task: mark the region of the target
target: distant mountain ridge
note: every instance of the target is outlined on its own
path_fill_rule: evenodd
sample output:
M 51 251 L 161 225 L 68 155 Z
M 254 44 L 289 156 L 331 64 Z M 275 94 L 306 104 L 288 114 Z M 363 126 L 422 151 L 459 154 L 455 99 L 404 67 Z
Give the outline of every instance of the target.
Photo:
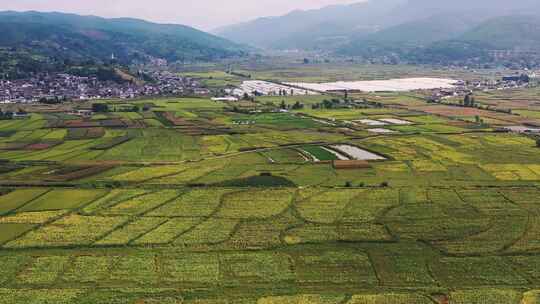
M 109 19 L 98 17 L 59 13 L 24 12 L 0 11 L 0 47 L 9 48 L 27 48 L 35 51 L 36 55 L 46 57 L 51 56 L 71 60 L 91 60 L 102 61 L 110 59 L 113 53 L 117 60 L 126 63 L 149 56 L 166 59 L 170 61 L 187 60 L 209 60 L 244 55 L 246 47 L 184 25 L 158 24 L 136 19 L 126 18 Z
M 511 49 L 517 47 L 524 49 L 540 48 L 540 16 L 530 15 L 515 15 L 511 16 L 503 16 L 490 19 L 476 27 L 462 34 L 458 39 L 465 41 L 471 41 L 484 43 L 494 49 Z
M 330 34 L 348 35 L 355 32 L 361 32 L 370 33 L 377 30 L 381 21 L 392 9 L 405 2 L 407 0 L 379 0 L 375 1 L 369 1 L 348 5 L 335 5 L 313 10 L 297 10 L 283 16 L 259 18 L 255 20 L 214 30 L 213 32 L 230 40 L 259 47 L 282 48 L 290 48 L 289 42 L 295 43 L 295 38 L 304 35 L 311 37 L 328 37 L 328 28 L 334 27 L 342 30 Z
M 396 57 L 411 63 L 439 64 L 488 63 L 494 59 L 493 52 L 502 51 L 508 62 L 518 62 L 537 65 L 540 60 L 540 17 L 536 15 L 514 15 L 510 16 L 495 17 L 479 23 L 469 19 L 464 19 L 463 28 L 459 31 L 451 29 L 458 23 L 447 24 L 450 17 L 433 19 L 416 22 L 388 29 L 372 36 L 361 39 L 342 46 L 336 52 L 343 55 L 370 58 L 377 56 Z M 421 25 L 429 23 L 429 27 Z M 417 35 L 407 35 L 413 32 Z
M 328 51 L 347 56 L 359 56 L 367 58 L 380 57 L 387 57 L 416 62 L 424 55 L 435 60 L 438 51 L 444 52 L 444 45 L 451 47 L 463 60 L 469 54 L 479 56 L 493 49 L 509 50 L 535 48 L 538 44 L 540 31 L 537 26 L 540 14 L 540 0 L 505 1 L 501 0 L 455 0 L 451 1 L 429 0 L 370 0 L 356 4 L 326 7 L 318 10 L 298 11 L 284 16 L 258 19 L 251 22 L 220 29 L 218 34 L 231 40 L 263 48 L 313 50 Z M 467 48 L 481 48 L 470 53 Z

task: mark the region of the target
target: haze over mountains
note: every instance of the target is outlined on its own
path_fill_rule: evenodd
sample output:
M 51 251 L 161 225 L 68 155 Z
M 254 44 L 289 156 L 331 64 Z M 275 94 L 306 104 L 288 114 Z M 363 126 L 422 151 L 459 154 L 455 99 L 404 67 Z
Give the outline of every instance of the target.
M 149 61 L 158 58 L 173 62 L 211 61 L 242 56 L 254 51 L 248 45 L 261 49 L 289 50 L 294 49 L 314 51 L 335 56 L 362 58 L 367 61 L 387 63 L 466 64 L 482 64 L 493 59 L 494 52 L 500 57 L 510 56 L 507 60 L 525 65 L 530 58 L 540 59 L 540 0 L 509 1 L 505 0 L 455 0 L 451 1 L 433 0 L 370 0 L 349 5 L 336 5 L 314 10 L 298 10 L 283 16 L 262 18 L 240 24 L 232 25 L 215 31 L 219 36 L 203 32 L 184 25 L 158 24 L 136 19 L 126 18 L 108 19 L 99 17 L 57 13 L 23 12 L 0 12 L 0 69 L 5 73 L 26 75 L 26 71 L 61 70 L 70 65 L 99 65 L 109 62 L 113 55 L 116 63 L 123 65 Z
M 390 53 L 411 56 L 437 48 L 442 44 L 460 44 L 464 47 L 476 47 L 500 49 L 529 48 L 540 45 L 538 34 L 540 22 L 540 1 L 534 0 L 507 1 L 499 0 L 456 0 L 452 1 L 416 0 L 372 0 L 350 5 L 330 6 L 318 10 L 296 11 L 284 16 L 257 19 L 252 21 L 219 29 L 214 32 L 230 40 L 263 48 L 286 49 L 324 50 L 346 55 L 361 55 L 368 56 L 374 53 Z M 414 54 L 409 53 L 413 48 Z

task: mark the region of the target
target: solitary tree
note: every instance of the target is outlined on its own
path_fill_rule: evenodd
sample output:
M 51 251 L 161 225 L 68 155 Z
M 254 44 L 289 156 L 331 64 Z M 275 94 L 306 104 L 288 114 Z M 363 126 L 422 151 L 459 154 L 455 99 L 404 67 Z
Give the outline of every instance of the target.
M 463 103 L 465 107 L 469 107 L 471 103 L 471 96 L 472 95 L 468 94 L 464 97 L 464 99 Z
M 463 103 L 465 107 L 475 107 L 475 103 L 476 103 L 474 95 L 471 93 L 465 96 Z

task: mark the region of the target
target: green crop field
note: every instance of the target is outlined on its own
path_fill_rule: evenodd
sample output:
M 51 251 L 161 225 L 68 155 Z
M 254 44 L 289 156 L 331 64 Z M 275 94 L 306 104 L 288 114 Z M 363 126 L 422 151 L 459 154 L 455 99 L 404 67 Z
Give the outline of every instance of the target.
M 373 94 L 355 93 L 355 97 L 378 103 L 322 110 L 312 106 L 336 95 L 258 97 L 252 102 L 215 102 L 205 98 L 162 98 L 132 101 L 101 101 L 120 111 L 133 105 L 149 105 L 145 111 L 99 113 L 88 119 L 78 118 L 53 105 L 46 111 L 26 104 L 32 118 L 26 121 L 0 121 L 0 266 L 0 303 L 123 304 L 246 304 L 540 304 L 540 150 L 533 135 L 498 132 L 499 123 L 519 116 L 499 113 L 482 124 L 444 108 L 448 112 L 436 113 L 442 106 L 428 104 L 422 92 Z M 393 72 L 404 75 L 420 73 L 417 69 L 402 67 L 330 69 L 323 74 L 308 66 L 294 69 L 249 70 L 255 77 L 285 81 L 340 80 L 358 77 L 358 73 L 367 73 L 365 77 L 385 77 Z M 333 146 L 354 146 L 381 157 L 376 161 L 339 162 Z M 184 73 L 195 76 L 213 89 L 240 82 L 242 78 L 217 71 Z M 396 133 L 375 133 L 359 121 L 391 118 L 405 120 L 411 124 L 379 126 Z M 502 96 L 511 104 L 536 93 L 516 90 L 517 96 L 481 94 L 478 101 L 487 104 Z M 537 119 L 537 109 L 516 109 L 515 113 L 532 120 Z M 305 108 L 279 112 L 282 100 L 287 105 L 303 103 Z
M 319 146 L 305 146 L 301 147 L 301 150 L 308 154 L 310 156 L 318 160 L 322 161 L 337 160 L 337 156 L 332 153 L 329 151 Z

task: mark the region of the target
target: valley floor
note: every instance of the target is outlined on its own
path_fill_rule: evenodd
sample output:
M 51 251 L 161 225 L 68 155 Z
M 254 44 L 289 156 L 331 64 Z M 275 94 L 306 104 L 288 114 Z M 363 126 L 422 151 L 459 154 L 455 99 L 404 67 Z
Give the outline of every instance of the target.
M 264 111 L 250 114 L 233 110 L 230 104 L 200 99 L 164 99 L 137 101 L 148 106 L 149 111 L 133 112 L 112 111 L 84 119 L 64 113 L 29 108 L 31 119 L 0 122 L 0 303 L 303 303 L 323 304 L 406 303 L 539 303 L 540 293 L 540 153 L 532 136 L 497 132 L 498 123 L 510 122 L 517 117 L 500 115 L 496 121 L 479 123 L 469 117 L 432 112 L 449 106 L 423 104 L 423 99 L 404 95 L 376 96 L 385 107 L 356 109 L 308 109 L 279 113 Z M 381 158 L 367 162 L 349 162 L 349 169 L 338 169 L 338 157 L 353 159 L 358 148 Z M 321 102 L 321 96 L 284 97 L 287 104 Z M 394 133 L 377 134 L 359 120 L 389 122 L 381 127 Z M 237 108 L 256 109 L 263 103 L 282 101 L 263 97 L 259 103 L 236 103 Z M 122 107 L 121 102 L 109 101 L 109 108 Z

